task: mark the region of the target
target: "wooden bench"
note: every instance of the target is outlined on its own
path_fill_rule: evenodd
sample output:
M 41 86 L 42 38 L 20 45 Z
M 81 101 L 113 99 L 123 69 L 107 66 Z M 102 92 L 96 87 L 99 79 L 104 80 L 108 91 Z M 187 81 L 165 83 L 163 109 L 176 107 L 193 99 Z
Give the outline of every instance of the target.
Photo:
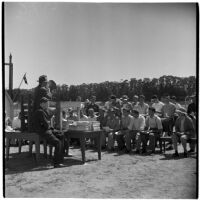
M 44 147 L 44 154 L 46 158 L 47 156 L 47 145 L 46 140 L 45 140 L 36 133 L 23 132 L 17 131 L 13 131 L 11 132 L 5 132 L 6 146 L 6 160 L 9 160 L 10 142 L 11 139 L 18 139 L 19 141 L 19 153 L 21 153 L 21 142 L 22 140 L 26 140 L 29 141 L 29 153 L 32 154 L 32 149 L 33 141 L 35 144 L 36 162 L 40 161 L 39 160 L 40 152 L 40 145 L 41 141 L 43 141 Z

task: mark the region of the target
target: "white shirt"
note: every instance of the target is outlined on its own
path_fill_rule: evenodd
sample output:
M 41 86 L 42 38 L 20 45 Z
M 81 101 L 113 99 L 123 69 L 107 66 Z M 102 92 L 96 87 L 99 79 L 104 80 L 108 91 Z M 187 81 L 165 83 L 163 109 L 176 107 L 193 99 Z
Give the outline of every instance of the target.
M 162 108 L 164 105 L 165 104 L 159 101 L 158 103 L 153 103 L 152 106 L 153 107 L 155 108 L 156 112 L 162 112 Z
M 152 117 L 148 116 L 146 119 L 146 124 L 147 128 L 153 128 L 162 129 L 163 127 L 162 128 L 162 123 L 160 117 L 159 117 L 156 115 L 155 115 Z
M 129 130 L 144 130 L 145 126 L 145 117 L 141 115 L 140 114 L 138 118 L 133 117 L 131 120 L 130 125 L 128 127 Z
M 79 121 L 88 121 L 88 117 L 86 115 L 82 115 L 84 116 L 80 117 Z
M 17 129 L 21 128 L 21 120 L 17 117 L 16 117 L 13 119 L 12 126 L 13 129 Z

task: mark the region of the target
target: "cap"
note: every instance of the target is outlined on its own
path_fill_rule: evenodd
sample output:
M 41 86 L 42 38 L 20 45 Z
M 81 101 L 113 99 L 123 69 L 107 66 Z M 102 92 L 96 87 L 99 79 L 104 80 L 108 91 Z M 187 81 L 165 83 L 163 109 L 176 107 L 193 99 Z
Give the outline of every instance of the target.
M 41 75 L 39 78 L 38 82 L 40 83 L 47 82 L 47 76 L 45 75 Z
M 153 95 L 152 98 L 153 99 L 158 99 L 157 95 Z
M 48 102 L 49 101 L 46 97 L 42 97 L 40 100 L 40 103 Z
M 128 100 L 129 99 L 127 95 L 123 95 L 122 98 L 124 100 Z
M 116 99 L 116 96 L 115 95 L 111 95 L 110 98 L 111 99 Z
M 180 114 L 178 113 L 182 114 L 186 114 L 186 109 L 182 107 L 183 108 L 179 108 L 177 111 L 176 109 L 176 113 L 177 113 Z

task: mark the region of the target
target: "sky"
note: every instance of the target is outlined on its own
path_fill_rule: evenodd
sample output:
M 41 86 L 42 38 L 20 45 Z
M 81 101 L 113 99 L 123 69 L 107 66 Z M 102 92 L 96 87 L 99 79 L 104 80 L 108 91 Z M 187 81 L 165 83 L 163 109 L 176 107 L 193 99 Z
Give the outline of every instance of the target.
M 24 74 L 27 73 L 28 86 L 23 82 L 21 88 L 29 89 L 37 86 L 39 76 L 44 74 L 47 75 L 49 80 L 53 80 L 58 84 L 76 85 L 84 83 L 98 83 L 106 81 L 119 81 L 132 78 L 158 78 L 164 75 L 171 75 L 183 77 L 187 77 L 196 74 L 196 5 L 192 3 L 125 3 L 71 3 L 67 2 L 57 3 L 53 2 L 49 3 L 36 2 L 32 3 L 6 2 L 4 10 L 5 12 L 5 61 L 8 62 L 10 52 L 13 57 L 14 70 L 13 83 L 14 89 L 18 87 Z M 8 88 L 8 67 L 5 65 L 5 87 Z

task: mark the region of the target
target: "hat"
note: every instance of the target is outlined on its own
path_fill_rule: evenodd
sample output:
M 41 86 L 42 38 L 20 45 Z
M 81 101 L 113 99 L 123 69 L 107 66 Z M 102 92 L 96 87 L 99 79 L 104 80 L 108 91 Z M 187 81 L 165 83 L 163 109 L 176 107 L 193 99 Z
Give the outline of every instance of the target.
M 115 95 L 111 95 L 110 98 L 111 99 L 116 99 L 116 96 Z
M 48 102 L 49 101 L 46 97 L 42 97 L 40 100 L 40 103 Z
M 176 109 L 176 113 L 177 113 L 180 114 L 178 113 L 182 114 L 186 114 L 187 113 L 185 108 L 182 107 L 180 108 L 177 110 Z
M 41 75 L 39 78 L 38 82 L 40 83 L 47 82 L 47 76 L 45 75 Z
M 123 95 L 122 98 L 124 100 L 128 100 L 129 99 L 127 95 Z
M 138 95 L 134 95 L 133 97 L 138 99 L 139 98 Z
M 158 99 L 157 95 L 153 95 L 152 98 L 153 99 Z

